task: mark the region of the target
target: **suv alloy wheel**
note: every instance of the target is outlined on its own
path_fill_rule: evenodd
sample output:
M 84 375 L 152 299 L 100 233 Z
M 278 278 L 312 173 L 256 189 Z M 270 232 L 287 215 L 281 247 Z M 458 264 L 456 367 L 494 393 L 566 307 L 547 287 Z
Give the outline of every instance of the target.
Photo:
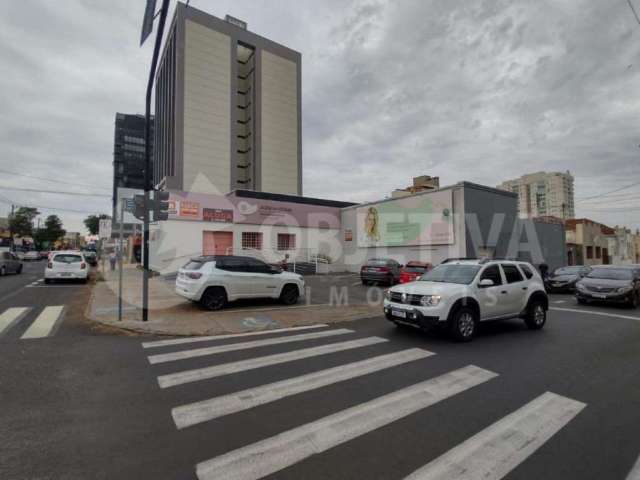
M 467 342 L 472 340 L 477 332 L 478 322 L 478 317 L 475 311 L 468 307 L 461 307 L 454 312 L 450 320 L 449 331 L 454 339 L 461 342 Z
M 533 300 L 527 309 L 527 313 L 525 318 L 525 322 L 528 328 L 534 330 L 542 329 L 546 321 L 546 310 L 544 305 L 541 300 Z
M 280 297 L 281 302 L 287 305 L 292 305 L 297 303 L 299 297 L 298 286 L 291 284 L 286 284 L 283 288 Z
M 220 287 L 209 287 L 202 295 L 200 302 L 203 306 L 209 310 L 220 310 L 226 305 L 227 301 L 227 296 L 224 288 Z

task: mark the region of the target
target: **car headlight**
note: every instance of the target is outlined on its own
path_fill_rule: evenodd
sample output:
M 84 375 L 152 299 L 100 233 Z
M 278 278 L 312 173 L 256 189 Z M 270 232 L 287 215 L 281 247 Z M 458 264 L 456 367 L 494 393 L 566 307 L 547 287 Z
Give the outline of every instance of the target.
M 624 293 L 628 292 L 632 290 L 632 287 L 628 285 L 629 286 L 624 286 L 617 289 L 617 292 L 620 293 Z
M 437 306 L 441 299 L 441 296 L 437 295 L 424 295 L 420 300 L 420 304 L 423 306 Z
M 391 290 L 389 289 L 387 289 L 384 295 L 385 299 L 390 301 L 391 299 Z
M 577 283 L 576 286 L 577 289 L 582 291 L 586 290 L 586 288 L 583 284 L 579 283 Z

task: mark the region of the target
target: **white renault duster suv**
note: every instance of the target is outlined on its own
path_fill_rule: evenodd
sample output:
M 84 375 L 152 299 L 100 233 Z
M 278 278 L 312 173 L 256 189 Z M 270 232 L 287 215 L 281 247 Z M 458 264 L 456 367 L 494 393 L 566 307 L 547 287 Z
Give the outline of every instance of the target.
M 251 298 L 276 298 L 288 305 L 295 304 L 304 293 L 304 281 L 302 276 L 298 274 L 281 270 L 252 257 L 234 256 L 204 256 L 191 259 L 183 268 L 179 269 L 176 281 L 176 293 L 190 300 L 198 302 L 210 310 L 218 310 L 224 307 L 228 301 Z
M 386 291 L 384 303 L 384 312 L 387 319 L 398 325 L 409 325 L 424 329 L 445 326 L 457 341 L 471 341 L 475 335 L 480 321 L 512 318 L 517 317 L 523 318 L 530 329 L 540 329 L 545 325 L 548 300 L 541 277 L 530 263 L 516 261 L 489 259 L 478 260 L 470 259 L 448 259 L 424 275 L 419 280 L 393 287 Z

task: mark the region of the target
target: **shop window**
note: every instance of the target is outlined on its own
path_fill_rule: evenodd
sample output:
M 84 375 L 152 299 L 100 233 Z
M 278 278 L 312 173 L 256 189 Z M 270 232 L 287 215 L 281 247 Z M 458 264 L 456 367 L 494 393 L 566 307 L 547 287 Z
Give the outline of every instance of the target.
M 601 247 L 597 246 L 595 248 L 595 254 L 597 259 L 600 259 L 601 257 Z
M 277 250 L 294 250 L 296 247 L 296 239 L 295 234 L 282 234 L 280 232 L 277 236 Z
M 587 246 L 586 249 L 586 255 L 587 259 L 593 259 L 593 246 Z
M 262 232 L 242 232 L 242 249 L 249 249 L 262 250 Z

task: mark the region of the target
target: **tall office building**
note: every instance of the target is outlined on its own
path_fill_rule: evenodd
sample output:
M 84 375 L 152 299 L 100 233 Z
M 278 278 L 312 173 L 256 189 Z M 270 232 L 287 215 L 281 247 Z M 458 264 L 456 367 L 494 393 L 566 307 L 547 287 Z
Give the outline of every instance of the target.
M 145 119 L 144 115 L 116 113 L 115 122 L 114 149 L 114 156 L 113 165 L 114 169 L 113 188 L 113 206 L 115 210 L 117 187 L 144 189 L 145 129 Z M 151 146 L 153 149 L 153 123 L 152 121 L 151 140 Z
M 156 78 L 155 116 L 157 132 L 154 175 L 155 184 L 160 188 L 200 193 L 226 193 L 232 190 L 241 189 L 298 195 L 302 195 L 301 126 L 301 57 L 299 53 L 248 31 L 244 22 L 228 16 L 223 20 L 178 2 L 165 43 Z
M 529 218 L 543 216 L 553 216 L 563 219 L 575 218 L 574 201 L 574 177 L 568 172 L 540 172 L 524 175 L 519 178 L 501 183 L 498 188 L 518 194 L 518 204 L 519 216 L 523 218 Z

